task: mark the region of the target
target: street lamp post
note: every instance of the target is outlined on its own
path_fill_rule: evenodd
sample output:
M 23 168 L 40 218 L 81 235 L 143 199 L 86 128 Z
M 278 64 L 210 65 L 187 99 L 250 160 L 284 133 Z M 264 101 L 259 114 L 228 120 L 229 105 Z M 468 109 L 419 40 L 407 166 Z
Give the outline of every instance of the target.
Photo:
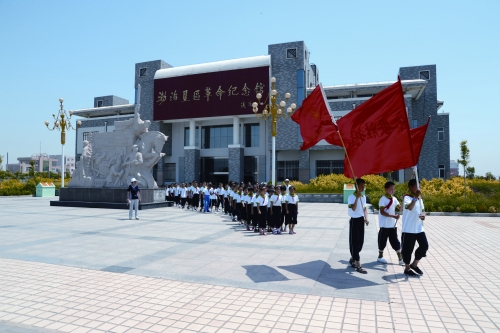
M 62 179 L 61 187 L 64 187 L 65 183 L 64 182 L 65 164 L 64 157 L 64 147 L 66 134 L 66 130 L 72 129 L 76 130 L 76 128 L 72 126 L 71 121 L 71 117 L 73 114 L 72 110 L 69 111 L 69 117 L 63 107 L 63 98 L 59 98 L 60 106 L 57 116 L 54 114 L 52 115 L 54 119 L 54 124 L 52 128 L 53 129 L 49 128 L 49 121 L 45 121 L 46 127 L 51 131 L 56 129 L 61 132 L 62 157 L 61 175 Z M 77 128 L 81 125 L 81 120 L 76 122 Z
M 296 103 L 291 103 L 286 112 L 284 110 L 291 95 L 288 91 L 285 95 L 285 101 L 277 102 L 280 96 L 276 89 L 276 78 L 271 76 L 271 91 L 266 98 L 264 102 L 260 102 L 263 97 L 261 93 L 257 93 L 256 97 L 258 101 L 252 104 L 253 110 L 256 116 L 267 120 L 271 118 L 272 153 L 272 182 L 274 186 L 276 183 L 276 155 L 275 138 L 277 134 L 277 119 L 280 117 L 290 117 L 296 107 Z M 260 114 L 259 113 L 259 106 L 262 106 L 265 105 Z

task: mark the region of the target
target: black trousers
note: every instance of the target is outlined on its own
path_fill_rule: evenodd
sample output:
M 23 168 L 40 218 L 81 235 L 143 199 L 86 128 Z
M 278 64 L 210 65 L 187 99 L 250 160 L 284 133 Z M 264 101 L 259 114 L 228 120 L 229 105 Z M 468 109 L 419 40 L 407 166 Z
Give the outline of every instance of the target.
M 258 214 L 258 210 L 259 208 L 254 206 L 252 209 L 253 209 L 252 222 L 252 226 L 257 227 L 258 227 L 259 223 L 259 219 L 260 215 Z
M 178 196 L 175 196 L 175 201 L 176 205 L 179 205 L 180 201 L 180 195 L 176 195 Z
M 199 207 L 199 194 L 195 193 L 196 194 L 193 194 L 191 206 L 192 205 L 195 209 Z
M 282 207 L 280 206 L 272 206 L 272 216 L 271 214 L 272 226 L 275 228 L 281 228 L 283 222 L 282 221 Z
M 286 219 L 288 220 L 287 224 L 297 224 L 297 208 L 295 204 L 288 204 L 288 210 L 289 214 L 287 214 Z
M 247 220 L 247 224 L 250 225 L 252 224 L 253 218 L 252 212 L 253 206 L 251 203 L 247 203 L 245 207 L 246 209 Z
M 260 210 L 260 215 L 258 215 L 259 218 L 259 228 L 264 229 L 266 228 L 267 218 L 267 213 L 268 209 L 267 206 L 261 206 L 257 208 L 261 209 Z M 258 210 L 257 213 L 258 214 Z
M 185 207 L 186 202 L 187 198 L 182 198 L 181 196 L 180 201 L 180 205 L 183 207 Z
M 241 202 L 237 202 L 236 205 L 236 214 L 238 222 L 240 219 L 241 221 L 241 216 L 242 206 Z
M 225 197 L 224 200 L 224 205 L 223 203 L 224 209 L 224 213 L 227 214 L 229 210 L 229 202 L 227 197 Z
M 398 239 L 397 234 L 397 228 L 380 228 L 379 230 L 378 239 L 378 243 L 379 251 L 383 252 L 385 248 L 387 243 L 388 238 L 392 248 L 396 251 L 400 250 L 401 249 L 401 245 Z
M 245 206 L 243 206 L 243 203 L 241 204 L 242 206 L 240 210 L 240 214 L 241 220 L 247 221 L 247 208 L 245 203 Z
M 283 203 L 281 206 L 282 213 L 281 216 L 281 224 L 285 223 L 285 226 L 288 225 L 288 222 L 286 218 L 286 204 Z
M 349 243 L 351 256 L 353 260 L 358 261 L 361 259 L 359 254 L 363 248 L 365 224 L 364 217 L 357 218 L 350 218 L 349 239 Z
M 419 260 L 426 256 L 426 253 L 429 247 L 425 232 L 419 233 L 402 233 L 402 252 L 403 260 L 405 264 L 411 264 L 411 259 L 412 253 L 417 241 L 419 246 L 415 252 L 415 260 Z

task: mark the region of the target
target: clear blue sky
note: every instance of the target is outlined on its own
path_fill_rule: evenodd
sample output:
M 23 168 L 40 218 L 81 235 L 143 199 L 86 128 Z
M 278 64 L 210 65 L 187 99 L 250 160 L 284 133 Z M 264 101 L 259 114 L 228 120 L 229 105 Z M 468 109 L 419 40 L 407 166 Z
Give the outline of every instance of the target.
M 311 61 L 319 67 L 321 82 L 325 85 L 395 80 L 399 66 L 437 64 L 438 98 L 445 101 L 443 111 L 450 113 L 451 139 L 451 159 L 459 159 L 459 142 L 468 139 L 472 163 L 478 175 L 491 171 L 495 176 L 500 176 L 499 138 L 500 110 L 499 106 L 500 88 L 500 0 L 468 1 L 261 1 L 101 1 L 38 1 L 0 0 L 0 85 L 2 130 L 0 136 L 0 156 L 9 152 L 9 162 L 16 162 L 17 157 L 30 155 L 40 151 L 50 154 L 60 154 L 59 134 L 46 129 L 43 122 L 58 110 L 58 98 L 63 96 L 66 110 L 92 107 L 94 96 L 115 95 L 134 101 L 134 65 L 138 62 L 161 59 L 176 66 L 267 54 L 267 44 L 304 40 L 311 53 Z M 67 137 L 66 152 L 73 156 L 75 140 L 73 130 Z

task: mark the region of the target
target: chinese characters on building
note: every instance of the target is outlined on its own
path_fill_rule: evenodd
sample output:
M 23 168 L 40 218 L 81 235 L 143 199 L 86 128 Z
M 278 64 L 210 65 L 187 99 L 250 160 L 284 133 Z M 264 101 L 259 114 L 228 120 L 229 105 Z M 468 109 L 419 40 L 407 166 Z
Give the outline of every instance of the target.
M 247 83 L 244 83 L 243 87 L 239 88 L 237 86 L 231 85 L 226 88 L 220 85 L 216 86 L 219 88 L 214 88 L 215 93 L 212 93 L 212 87 L 205 87 L 203 90 L 179 90 L 179 96 L 181 91 L 182 91 L 182 98 L 179 97 L 176 89 L 172 91 L 159 91 L 156 102 L 159 106 L 165 102 L 189 102 L 205 100 L 207 102 L 214 98 L 221 101 L 227 99 L 232 98 L 232 96 L 244 96 L 249 97 L 252 89 L 248 87 Z M 255 94 L 259 93 L 263 94 L 266 86 L 261 82 L 256 82 L 254 90 Z M 241 108 L 251 107 L 251 102 L 241 102 Z M 200 91 L 204 92 L 203 96 L 201 95 Z

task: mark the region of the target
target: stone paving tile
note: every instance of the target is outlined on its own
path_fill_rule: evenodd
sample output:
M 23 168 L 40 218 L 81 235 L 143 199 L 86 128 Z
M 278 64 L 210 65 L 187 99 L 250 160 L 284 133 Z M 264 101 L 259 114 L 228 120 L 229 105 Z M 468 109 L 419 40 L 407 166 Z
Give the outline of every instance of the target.
M 49 208 L 40 205 L 48 201 L 31 198 L 1 198 L 10 219 L 0 234 L 0 332 L 147 332 L 181 332 L 332 332 L 336 331 L 351 332 L 489 332 L 499 331 L 500 317 L 499 280 L 494 269 L 483 262 L 495 262 L 500 230 L 484 226 L 500 225 L 499 218 L 451 217 L 428 217 L 425 223 L 431 250 L 420 264 L 425 273 L 421 278 L 406 278 L 394 252 L 386 249 L 387 266 L 376 264 L 376 217 L 372 215 L 362 256 L 369 273 L 361 286 L 356 283 L 357 276 L 346 269 L 346 221 L 345 206 L 333 204 L 304 204 L 298 227 L 298 237 L 256 237 L 242 232 L 240 226 L 229 223 L 220 215 L 204 215 L 172 208 L 154 212 L 143 211 L 140 222 L 124 220 L 122 211 Z M 175 228 L 193 217 L 196 232 L 186 234 Z M 112 266 L 133 268 L 124 274 L 104 269 Z M 177 269 L 190 262 L 199 275 Z M 15 209 L 22 202 L 28 208 L 22 214 Z M 286 279 L 272 281 L 277 272 Z M 253 269 L 253 275 L 244 269 L 245 265 Z M 267 275 L 264 283 L 255 279 Z

